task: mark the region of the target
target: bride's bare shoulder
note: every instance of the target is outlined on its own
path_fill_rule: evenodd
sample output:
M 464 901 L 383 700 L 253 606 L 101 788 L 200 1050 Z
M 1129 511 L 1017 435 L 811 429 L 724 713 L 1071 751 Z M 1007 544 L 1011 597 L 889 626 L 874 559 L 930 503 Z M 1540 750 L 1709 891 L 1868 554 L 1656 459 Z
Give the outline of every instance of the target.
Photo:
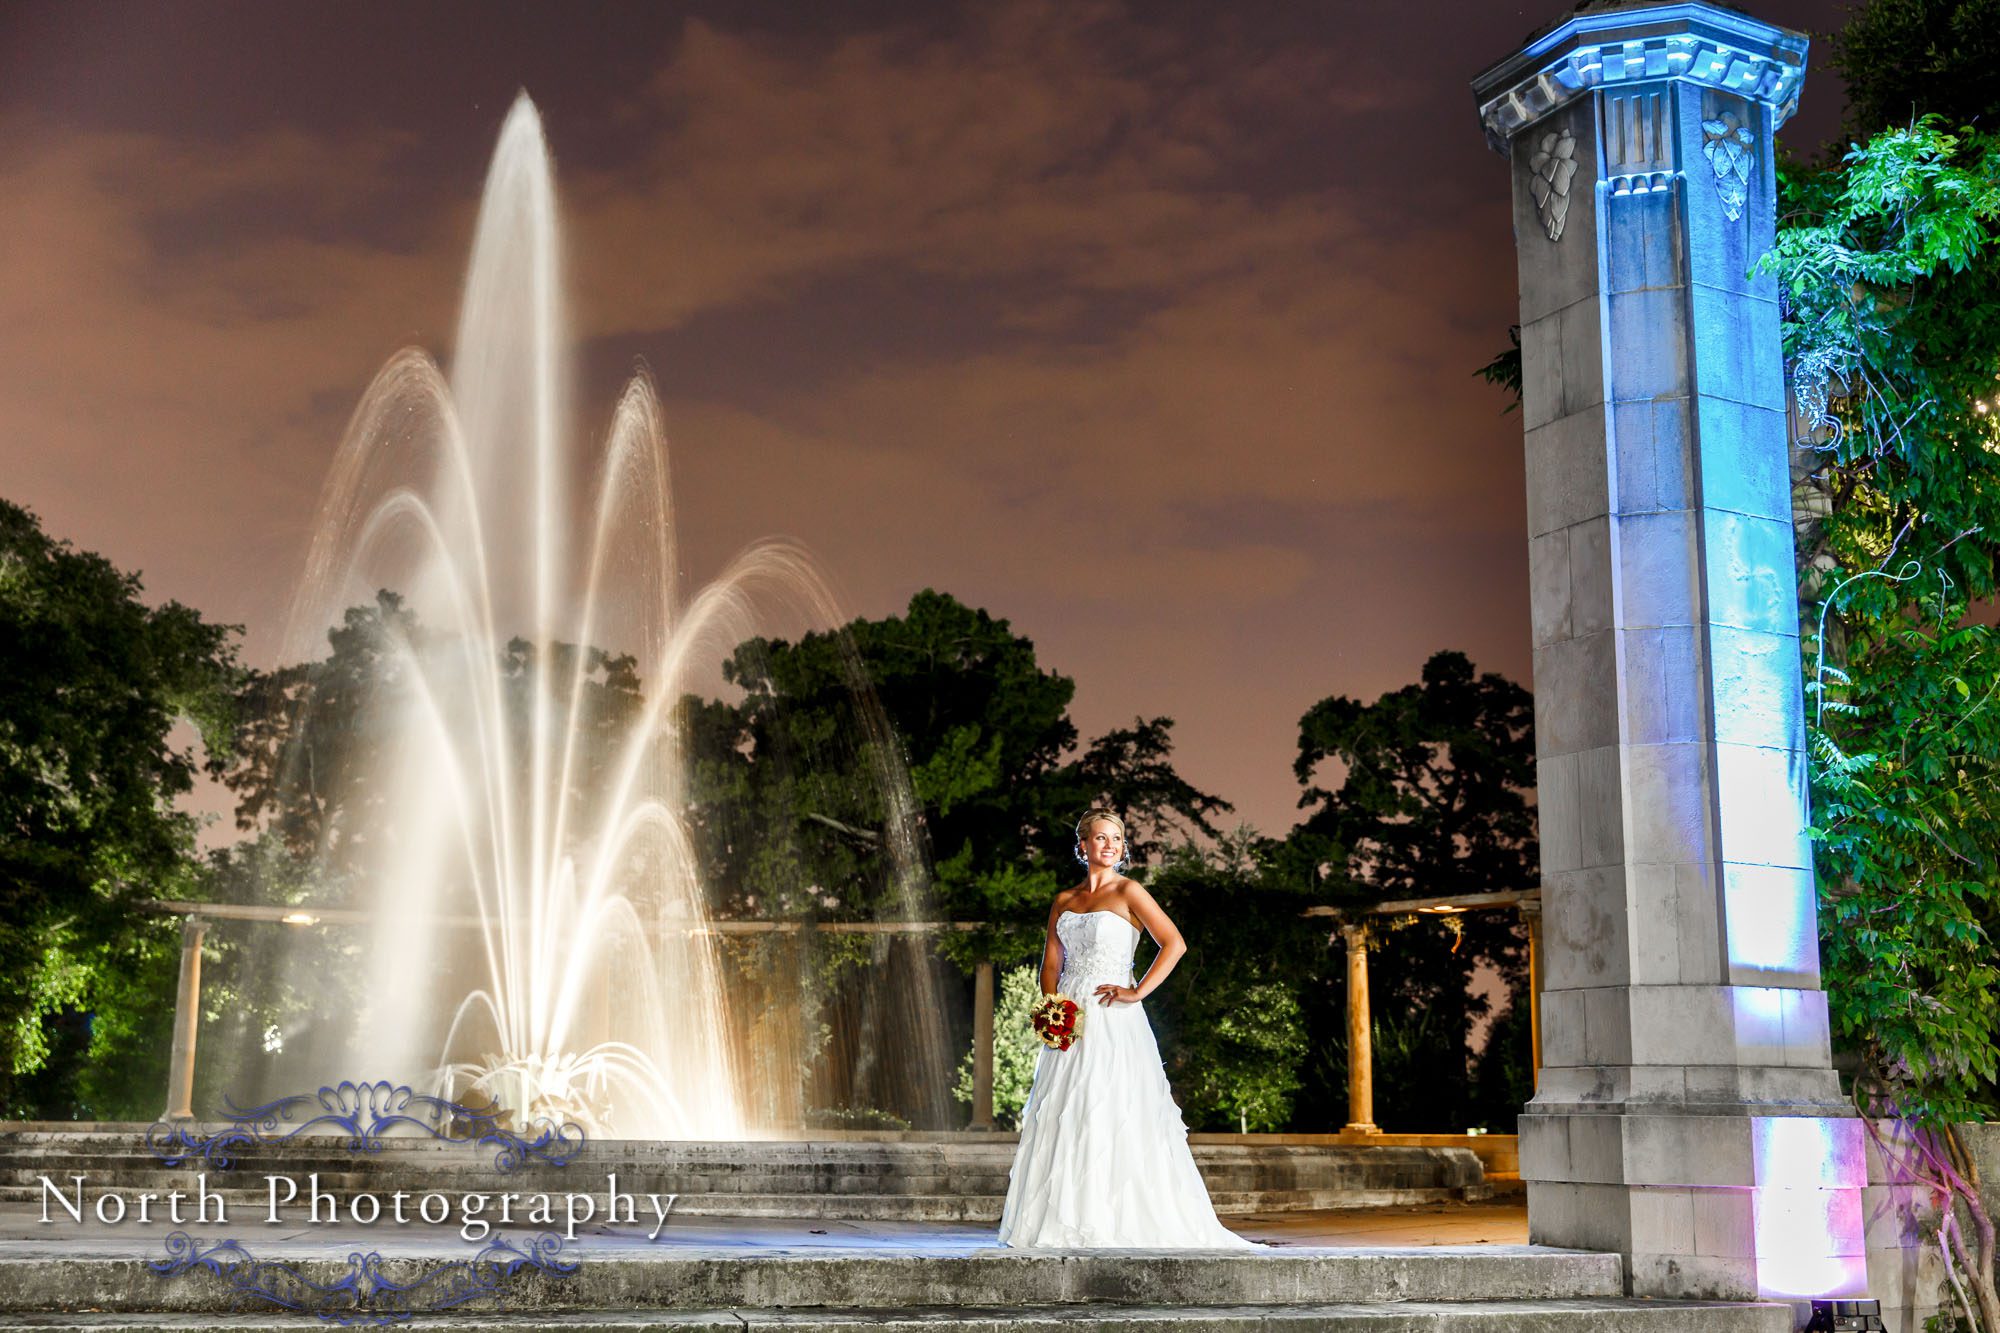
M 1120 879 L 1114 889 L 1121 901 L 1130 902 L 1135 900 L 1142 901 L 1149 901 L 1151 896 L 1142 883 L 1128 877 Z
M 1135 880 L 1127 878 L 1121 880 L 1115 887 L 1115 900 L 1122 916 L 1134 924 L 1146 929 L 1151 915 L 1160 911 L 1157 903 L 1144 885 Z

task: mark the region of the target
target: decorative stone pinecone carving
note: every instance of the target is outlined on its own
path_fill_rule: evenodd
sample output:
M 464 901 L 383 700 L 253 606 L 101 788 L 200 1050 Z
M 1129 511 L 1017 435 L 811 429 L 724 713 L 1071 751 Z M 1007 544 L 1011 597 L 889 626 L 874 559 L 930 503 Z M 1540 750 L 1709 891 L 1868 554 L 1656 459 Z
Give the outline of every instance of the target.
M 1740 219 L 1744 211 L 1756 140 L 1754 134 L 1740 123 L 1734 112 L 1725 112 L 1719 118 L 1702 121 L 1704 139 L 1703 152 L 1714 170 L 1717 189 L 1726 217 L 1732 221 Z
M 1540 217 L 1550 242 L 1560 241 L 1570 204 L 1570 185 L 1578 167 L 1575 157 L 1577 140 L 1566 126 L 1559 131 L 1549 131 L 1541 135 L 1530 161 L 1531 187 Z

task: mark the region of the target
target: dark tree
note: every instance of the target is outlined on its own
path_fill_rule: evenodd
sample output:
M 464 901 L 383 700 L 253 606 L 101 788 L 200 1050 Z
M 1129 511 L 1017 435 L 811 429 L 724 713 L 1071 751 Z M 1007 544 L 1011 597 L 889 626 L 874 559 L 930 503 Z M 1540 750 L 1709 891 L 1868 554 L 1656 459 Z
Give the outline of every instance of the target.
M 741 644 L 725 665 L 725 678 L 743 692 L 737 703 L 683 699 L 678 719 L 694 767 L 688 818 L 715 910 L 725 916 L 829 920 L 902 916 L 949 917 L 990 923 L 980 931 L 941 937 L 954 960 L 1024 961 L 1039 955 L 1048 903 L 1074 874 L 1071 824 L 1087 805 L 1102 802 L 1126 811 L 1142 850 L 1176 828 L 1210 831 L 1207 817 L 1225 804 L 1182 780 L 1170 765 L 1170 719 L 1138 719 L 1082 747 L 1068 711 L 1074 683 L 1037 663 L 1034 646 L 999 618 L 926 590 L 914 596 L 905 614 L 787 640 L 757 639 Z M 828 940 L 776 936 L 738 950 L 737 984 L 772 987 L 757 1004 L 784 1005 L 824 1042 L 812 1055 L 810 1118 L 868 1108 L 915 1120 L 949 1113 L 914 1102 L 895 1047 L 868 1037 L 879 1016 L 908 1001 L 900 980 L 937 967 L 929 947 L 893 949 L 878 935 L 864 971 L 862 952 Z M 954 1050 L 962 1033 L 943 1035 Z
M 1344 849 L 1346 862 L 1331 872 L 1375 899 L 1410 898 L 1533 887 L 1537 872 L 1534 816 L 1525 797 L 1535 786 L 1532 695 L 1494 672 L 1477 674 L 1464 654 L 1444 650 L 1424 664 L 1421 683 L 1385 694 L 1371 705 L 1338 695 L 1315 704 L 1301 720 L 1295 775 L 1306 788 L 1299 804 L 1311 810 L 1300 828 Z M 1342 766 L 1342 781 L 1334 790 L 1316 784 L 1315 776 L 1329 760 Z
M 0 1116 L 37 1113 L 18 1099 L 15 1080 L 42 1065 L 50 1035 L 87 1046 L 93 1062 L 113 1062 L 115 1037 L 158 1026 L 159 996 L 119 1008 L 121 979 L 145 968 L 142 958 L 171 947 L 172 930 L 134 912 L 135 900 L 185 892 L 193 876 L 196 820 L 174 806 L 191 789 L 202 762 L 194 745 L 176 744 L 176 724 L 191 721 L 210 755 L 226 753 L 237 670 L 233 627 L 214 625 L 177 603 L 148 607 L 138 577 L 46 535 L 29 510 L 0 500 L 0 976 Z M 65 1011 L 90 1015 L 88 1038 L 47 1022 Z M 71 1103 L 55 1113 L 80 1111 L 73 1094 L 43 1093 Z
M 2000 130 L 1992 121 L 2000 100 L 2000 0 L 1872 0 L 1853 9 L 1844 28 L 1835 36 L 1833 63 L 1848 87 L 1847 126 L 1852 137 L 1864 140 L 1885 129 L 1910 126 L 1921 114 L 1940 114 L 1950 127 L 1973 125 L 1990 132 Z
M 243 686 L 238 746 L 224 780 L 237 797 L 236 818 L 239 829 L 274 836 L 293 856 L 344 859 L 349 842 L 368 824 L 381 795 L 366 780 L 392 739 L 391 726 L 409 683 L 404 665 L 404 653 L 418 650 L 419 633 L 415 618 L 394 593 L 382 592 L 372 605 L 349 608 L 340 626 L 329 631 L 330 655 L 323 660 L 250 673 Z
M 1174 848 L 1148 878 L 1148 888 L 1182 931 L 1190 948 L 1167 984 L 1146 1000 L 1147 1012 L 1157 1031 L 1175 1098 L 1192 1128 L 1228 1131 L 1318 1130 L 1328 1127 L 1318 1107 L 1300 1104 L 1309 1062 L 1327 1055 L 1314 1041 L 1321 1024 L 1314 1010 L 1327 1008 L 1327 986 L 1336 983 L 1345 961 L 1325 947 L 1325 924 L 1302 917 L 1313 898 L 1298 882 L 1275 872 L 1268 855 L 1273 845 L 1244 828 L 1224 835 L 1207 849 L 1187 841 Z M 1345 1077 L 1339 1049 L 1333 1061 Z M 1150 959 L 1143 956 L 1135 966 L 1142 972 Z M 1330 1006 L 1340 1013 L 1338 993 Z
M 1071 824 L 1085 807 L 1099 802 L 1125 811 L 1140 856 L 1177 830 L 1215 834 L 1209 818 L 1228 804 L 1186 782 L 1171 766 L 1171 718 L 1139 718 L 1082 746 L 1067 712 L 1075 684 L 1038 664 L 1033 643 L 990 614 L 928 589 L 914 596 L 904 616 L 854 621 L 840 631 L 808 634 L 795 643 L 757 638 L 738 647 L 724 673 L 745 695 L 734 706 L 688 699 L 681 714 L 698 766 L 699 825 L 727 911 L 858 915 L 881 910 L 886 901 L 884 840 L 896 835 L 885 800 L 906 773 L 942 910 L 976 919 L 1024 923 L 1009 933 L 1003 956 L 1038 950 L 1042 910 L 1070 873 Z
M 469 728 L 464 709 L 481 672 L 497 671 L 508 755 L 501 761 L 518 782 L 529 777 L 532 704 L 538 690 L 552 699 L 558 732 L 576 724 L 583 739 L 571 772 L 572 829 L 592 829 L 588 810 L 603 786 L 604 766 L 615 758 L 616 740 L 644 705 L 634 659 L 560 643 L 550 645 L 550 670 L 542 672 L 531 643 L 511 640 L 493 661 L 467 660 L 460 643 L 425 629 L 396 593 L 382 590 L 371 605 L 350 608 L 328 635 L 328 657 L 249 675 L 241 693 L 239 742 L 223 781 L 236 793 L 238 827 L 277 840 L 291 856 L 314 863 L 321 897 L 338 896 L 337 882 L 355 870 L 363 843 L 384 833 L 393 814 L 384 808 L 393 790 L 380 779 L 410 719 L 415 690 L 428 687 L 439 706 Z M 576 695 L 577 716 L 569 717 L 571 685 L 581 664 L 584 688 Z
M 1530 794 L 1535 782 L 1532 696 L 1496 673 L 1476 673 L 1464 654 L 1443 650 L 1426 662 L 1420 683 L 1385 694 L 1369 705 L 1341 695 L 1322 700 L 1303 716 L 1295 773 L 1306 789 L 1299 803 L 1311 812 L 1272 857 L 1283 873 L 1310 883 L 1321 901 L 1356 910 L 1381 902 L 1530 889 L 1538 882 L 1538 849 Z M 1511 911 L 1476 911 L 1441 917 L 1371 918 L 1378 944 L 1371 954 L 1371 1001 L 1375 1019 L 1378 1121 L 1395 1128 L 1458 1129 L 1469 1123 L 1475 1109 L 1467 1074 L 1467 1040 L 1472 1024 L 1488 1007 L 1466 990 L 1476 970 L 1485 966 L 1516 986 L 1525 967 L 1523 933 Z M 1309 1064 L 1300 1109 L 1328 1121 L 1344 1112 L 1344 1040 L 1339 1030 L 1345 1007 L 1345 980 L 1328 965 L 1307 1008 L 1318 1060 Z M 1337 765 L 1339 785 L 1322 785 L 1319 774 Z

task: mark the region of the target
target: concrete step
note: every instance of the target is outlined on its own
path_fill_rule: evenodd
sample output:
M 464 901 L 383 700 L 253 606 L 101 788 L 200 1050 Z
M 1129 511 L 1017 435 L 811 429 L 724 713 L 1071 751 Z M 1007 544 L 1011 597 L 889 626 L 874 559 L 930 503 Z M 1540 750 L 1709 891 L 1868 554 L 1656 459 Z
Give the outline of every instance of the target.
M 602 1140 L 585 1144 L 564 1169 L 533 1162 L 504 1177 L 504 1187 L 556 1191 L 602 1187 L 604 1175 L 616 1172 L 623 1188 L 677 1194 L 683 1211 L 696 1214 L 828 1218 L 993 1221 L 1000 1215 L 1015 1149 L 1013 1142 L 962 1140 L 946 1142 L 760 1141 L 717 1143 Z M 1393 1146 L 1197 1144 L 1193 1152 L 1219 1212 L 1231 1214 L 1480 1200 L 1490 1193 L 1475 1155 L 1462 1148 Z M 317 1173 L 321 1190 L 345 1199 L 361 1193 L 489 1193 L 503 1180 L 494 1170 L 494 1148 L 417 1138 L 388 1139 L 366 1154 L 352 1152 L 330 1135 L 245 1148 L 230 1171 L 207 1170 L 208 1184 L 235 1205 L 264 1198 L 266 1174 L 291 1177 L 302 1188 Z M 60 1189 L 82 1173 L 93 1190 L 148 1191 L 191 1190 L 201 1165 L 168 1169 L 129 1131 L 62 1131 L 37 1129 L 0 1132 L 0 1201 L 38 1202 L 44 1175 Z
M 1785 1306 L 1596 1300 L 1305 1304 L 1273 1307 L 1127 1305 L 1060 1308 L 825 1309 L 780 1311 L 611 1311 L 560 1315 L 495 1313 L 470 1318 L 432 1315 L 422 1319 L 426 1333 L 473 1333 L 494 1328 L 514 1333 L 716 1333 L 720 1330 L 769 1329 L 793 1333 L 946 1333 L 1061 1333 L 1086 1329 L 1098 1333 L 1168 1333 L 1173 1330 L 1213 1333 L 1586 1333 L 1791 1333 L 1792 1313 Z M 72 1333 L 87 1329 L 222 1330 L 232 1333 L 297 1333 L 300 1315 L 178 1316 L 75 1315 L 10 1318 L 0 1324 L 12 1333 Z
M 499 1304 L 507 1310 L 570 1313 L 604 1309 L 703 1310 L 780 1310 L 823 1307 L 881 1311 L 965 1307 L 1149 1305 L 1166 1306 L 1275 1306 L 1442 1302 L 1604 1300 L 1621 1295 L 1621 1270 L 1618 1256 L 1524 1246 L 1434 1247 L 1366 1250 L 1290 1249 L 1255 1251 L 1013 1251 L 984 1246 L 916 1249 L 770 1250 L 591 1242 L 568 1253 L 580 1266 L 567 1276 L 528 1268 L 505 1282 Z M 164 1279 L 147 1266 L 159 1249 L 134 1237 L 134 1249 L 114 1254 L 51 1246 L 15 1247 L 0 1262 L 0 1314 L 30 1314 L 54 1310 L 124 1313 L 224 1314 L 244 1311 L 243 1297 L 221 1276 L 197 1269 Z M 310 1282 L 329 1286 L 350 1275 L 353 1244 L 291 1246 L 247 1240 L 257 1260 L 282 1263 Z M 438 1262 L 471 1258 L 471 1247 L 451 1244 L 393 1251 L 394 1236 L 382 1236 L 381 1274 L 394 1282 L 412 1283 Z
M 690 1173 L 756 1171 L 775 1174 L 892 1173 L 977 1176 L 1006 1173 L 1015 1155 L 1012 1142 L 878 1143 L 748 1141 L 721 1143 L 599 1140 L 585 1144 L 571 1159 L 571 1168 L 626 1168 Z M 1330 1187 L 1353 1184 L 1459 1183 L 1463 1178 L 1482 1178 L 1477 1158 L 1463 1148 L 1332 1145 L 1195 1145 L 1192 1150 L 1203 1171 L 1222 1187 Z M 472 1143 L 401 1137 L 383 1140 L 364 1155 L 348 1152 L 336 1136 L 316 1136 L 251 1147 L 236 1155 L 247 1164 L 279 1170 L 343 1159 L 358 1169 L 487 1169 L 495 1151 Z M 142 1164 L 159 1160 L 135 1134 L 0 1132 L 0 1166 L 18 1170 L 88 1163 Z
M 489 1170 L 435 1171 L 355 1168 L 341 1158 L 288 1165 L 253 1163 L 225 1172 L 166 1168 L 155 1162 L 113 1163 L 83 1161 L 0 1169 L 0 1187 L 41 1194 L 44 1176 L 59 1190 L 71 1190 L 75 1175 L 85 1176 L 91 1188 L 194 1190 L 199 1174 L 209 1189 L 264 1192 L 267 1174 L 296 1180 L 302 1193 L 314 1176 L 321 1190 L 374 1191 L 397 1188 L 445 1192 L 484 1191 L 510 1181 L 530 1182 L 528 1188 L 564 1189 L 567 1182 L 585 1182 L 601 1190 L 608 1174 L 579 1165 L 565 1172 L 513 1173 L 504 1176 Z M 978 1176 L 880 1173 L 804 1175 L 755 1171 L 691 1173 L 618 1170 L 621 1186 L 643 1181 L 647 1189 L 665 1193 L 694 1194 L 849 1193 L 878 1195 L 883 1193 L 1004 1195 L 1008 1174 Z
M 1012 1155 L 988 1162 L 856 1161 L 835 1159 L 795 1163 L 766 1161 L 751 1148 L 734 1161 L 675 1162 L 586 1153 L 570 1161 L 570 1173 L 600 1175 L 614 1169 L 625 1179 L 640 1175 L 660 1181 L 685 1180 L 692 1187 L 721 1189 L 741 1180 L 749 1193 L 791 1185 L 836 1188 L 844 1181 L 870 1189 L 879 1180 L 923 1182 L 930 1188 L 1005 1188 Z M 1214 1161 L 1197 1151 L 1196 1160 L 1212 1190 L 1451 1188 L 1485 1183 L 1461 1162 L 1380 1160 L 1301 1162 L 1283 1160 L 1244 1164 Z M 448 1155 L 351 1155 L 334 1149 L 315 1152 L 256 1152 L 240 1154 L 231 1170 L 242 1175 L 322 1173 L 323 1177 L 403 1176 L 448 1179 L 456 1174 L 492 1178 L 491 1158 L 465 1152 Z M 0 1181 L 30 1184 L 45 1174 L 58 1181 L 74 1171 L 105 1179 L 170 1170 L 185 1176 L 202 1169 L 219 1178 L 223 1171 L 197 1162 L 173 1169 L 147 1154 L 67 1151 L 0 1153 Z
M 677 1194 L 672 1211 L 677 1216 L 816 1219 L 829 1220 L 996 1223 L 1003 1212 L 1004 1194 L 753 1194 L 729 1193 Z M 211 1190 L 220 1197 L 229 1216 L 263 1217 L 270 1198 L 266 1188 Z M 320 1191 L 341 1202 L 344 1216 L 347 1202 L 362 1193 L 386 1199 L 390 1191 L 383 1182 L 357 1188 L 332 1185 L 322 1179 Z M 1375 1206 L 1346 1202 L 1330 1205 L 1288 1204 L 1282 1200 L 1266 1204 L 1261 1196 L 1254 1196 L 1258 1207 L 1240 1206 L 1236 1212 L 1285 1212 L 1310 1207 Z M 0 1185 L 0 1202 L 40 1204 L 43 1192 L 39 1186 Z M 408 1189 L 408 1181 L 394 1185 L 409 1191 L 413 1204 L 424 1193 L 436 1192 L 452 1198 L 460 1192 L 451 1190 Z M 120 1183 L 121 1191 L 164 1191 L 165 1187 L 139 1181 Z M 307 1205 L 298 1201 L 286 1206 L 287 1213 L 304 1216 Z M 463 1191 L 470 1194 L 491 1193 L 490 1187 Z M 187 1188 L 188 1182 L 176 1179 L 171 1185 Z
M 762 1172 L 686 1174 L 619 1171 L 621 1185 L 643 1181 L 646 1189 L 685 1196 L 805 1194 L 1004 1196 L 1009 1182 L 1006 1172 L 972 1177 L 962 1175 L 834 1174 L 806 1177 Z M 1441 1184 L 1433 1180 L 1388 1178 L 1331 1184 L 1312 1182 L 1240 1182 L 1203 1173 L 1212 1200 L 1244 1208 L 1343 1207 L 1488 1198 L 1492 1188 L 1481 1183 Z M 503 1178 L 489 1172 L 407 1172 L 345 1169 L 339 1161 L 317 1161 L 288 1166 L 260 1163 L 227 1172 L 205 1171 L 205 1187 L 227 1193 L 263 1193 L 267 1174 L 289 1177 L 304 1191 L 314 1176 L 323 1191 L 348 1193 L 399 1188 L 450 1193 L 492 1190 Z M 142 1190 L 195 1189 L 197 1172 L 148 1162 L 114 1163 L 81 1161 L 0 1168 L 0 1198 L 40 1198 L 45 1177 L 57 1190 L 72 1191 L 76 1175 L 86 1176 L 91 1187 Z M 582 1168 L 563 1174 L 519 1174 L 504 1179 L 531 1182 L 533 1188 L 562 1189 L 567 1181 L 586 1181 L 602 1187 L 605 1175 Z
M 1001 1189 L 992 1192 L 910 1193 L 749 1193 L 730 1191 L 677 1194 L 673 1210 L 680 1215 L 712 1217 L 799 1218 L 929 1222 L 998 1222 L 1004 1207 L 1004 1180 Z M 1478 1200 L 1479 1192 L 1446 1190 L 1370 1191 L 1332 1190 L 1294 1190 L 1288 1191 L 1211 1193 L 1218 1215 L 1231 1216 L 1403 1206 Z M 386 1197 L 392 1187 L 408 1191 L 414 1197 L 432 1191 L 451 1197 L 461 1192 L 447 1188 L 434 1191 L 407 1181 L 348 1184 L 321 1178 L 319 1189 L 344 1204 L 361 1193 Z M 211 1191 L 220 1196 L 230 1214 L 258 1215 L 268 1206 L 268 1188 L 261 1184 L 251 1189 L 210 1183 Z M 162 1175 L 158 1180 L 123 1178 L 117 1187 L 124 1192 L 152 1191 L 162 1195 L 173 1187 L 191 1193 L 191 1181 Z M 44 1192 L 38 1184 L 0 1184 L 0 1202 L 40 1204 Z M 492 1193 L 492 1185 L 481 1188 L 468 1187 L 463 1193 Z M 294 1202 L 287 1211 L 303 1211 L 304 1205 Z M 57 1179 L 57 1185 L 68 1188 L 68 1180 Z
M 832 1196 L 775 1194 L 769 1195 L 679 1195 L 672 1206 L 675 1215 L 702 1217 L 789 1218 L 820 1220 L 998 1223 L 1004 1200 L 989 1196 L 934 1195 Z M 218 1191 L 230 1216 L 262 1217 L 268 1199 L 263 1191 L 223 1191 Z M 41 1192 L 0 1187 L 0 1203 L 40 1203 Z M 328 1190 L 342 1205 L 363 1191 Z
M 389 1179 L 432 1182 L 443 1189 L 463 1180 L 491 1183 L 498 1175 L 489 1163 L 386 1163 L 331 1154 L 315 1158 L 241 1159 L 229 1170 L 197 1164 L 173 1168 L 151 1158 L 98 1159 L 79 1156 L 0 1164 L 0 1182 L 35 1183 L 45 1174 L 58 1183 L 79 1172 L 95 1181 L 122 1182 L 144 1176 L 170 1176 L 183 1183 L 191 1183 L 196 1172 L 206 1172 L 211 1185 L 223 1185 L 233 1178 L 260 1185 L 265 1174 L 286 1174 L 302 1179 L 309 1173 L 318 1173 L 322 1180 L 359 1183 Z M 912 1184 L 918 1193 L 941 1189 L 1005 1189 L 1008 1167 L 990 1171 L 863 1169 L 834 1163 L 815 1170 L 770 1169 L 748 1161 L 737 1169 L 715 1166 L 694 1170 L 578 1160 L 565 1169 L 547 1168 L 511 1173 L 521 1179 L 602 1179 L 612 1170 L 623 1180 L 643 1179 L 671 1186 L 678 1181 L 689 1191 L 741 1190 L 751 1192 L 848 1188 L 878 1193 L 885 1182 Z M 1415 1176 L 1406 1182 L 1389 1173 L 1347 1181 L 1219 1179 L 1215 1188 L 1311 1188 L 1423 1186 L 1438 1183 Z

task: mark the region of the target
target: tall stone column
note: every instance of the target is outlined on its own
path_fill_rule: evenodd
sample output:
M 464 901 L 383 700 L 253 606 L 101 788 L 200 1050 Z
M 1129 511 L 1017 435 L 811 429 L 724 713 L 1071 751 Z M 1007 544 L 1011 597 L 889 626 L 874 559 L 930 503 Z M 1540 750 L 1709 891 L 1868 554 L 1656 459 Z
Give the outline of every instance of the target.
M 1634 1295 L 1734 1298 L 1857 1294 L 1864 1286 L 1862 1137 L 1830 1066 L 1826 997 L 1819 987 L 1813 874 L 1806 836 L 1807 783 L 1778 299 L 1771 279 L 1748 276 L 1774 232 L 1773 133 L 1797 105 L 1807 47 L 1804 37 L 1707 4 L 1597 3 L 1559 20 L 1473 85 L 1488 137 L 1511 156 L 1519 275 L 1543 898 L 1542 1071 L 1519 1130 L 1533 1241 L 1622 1252 Z

